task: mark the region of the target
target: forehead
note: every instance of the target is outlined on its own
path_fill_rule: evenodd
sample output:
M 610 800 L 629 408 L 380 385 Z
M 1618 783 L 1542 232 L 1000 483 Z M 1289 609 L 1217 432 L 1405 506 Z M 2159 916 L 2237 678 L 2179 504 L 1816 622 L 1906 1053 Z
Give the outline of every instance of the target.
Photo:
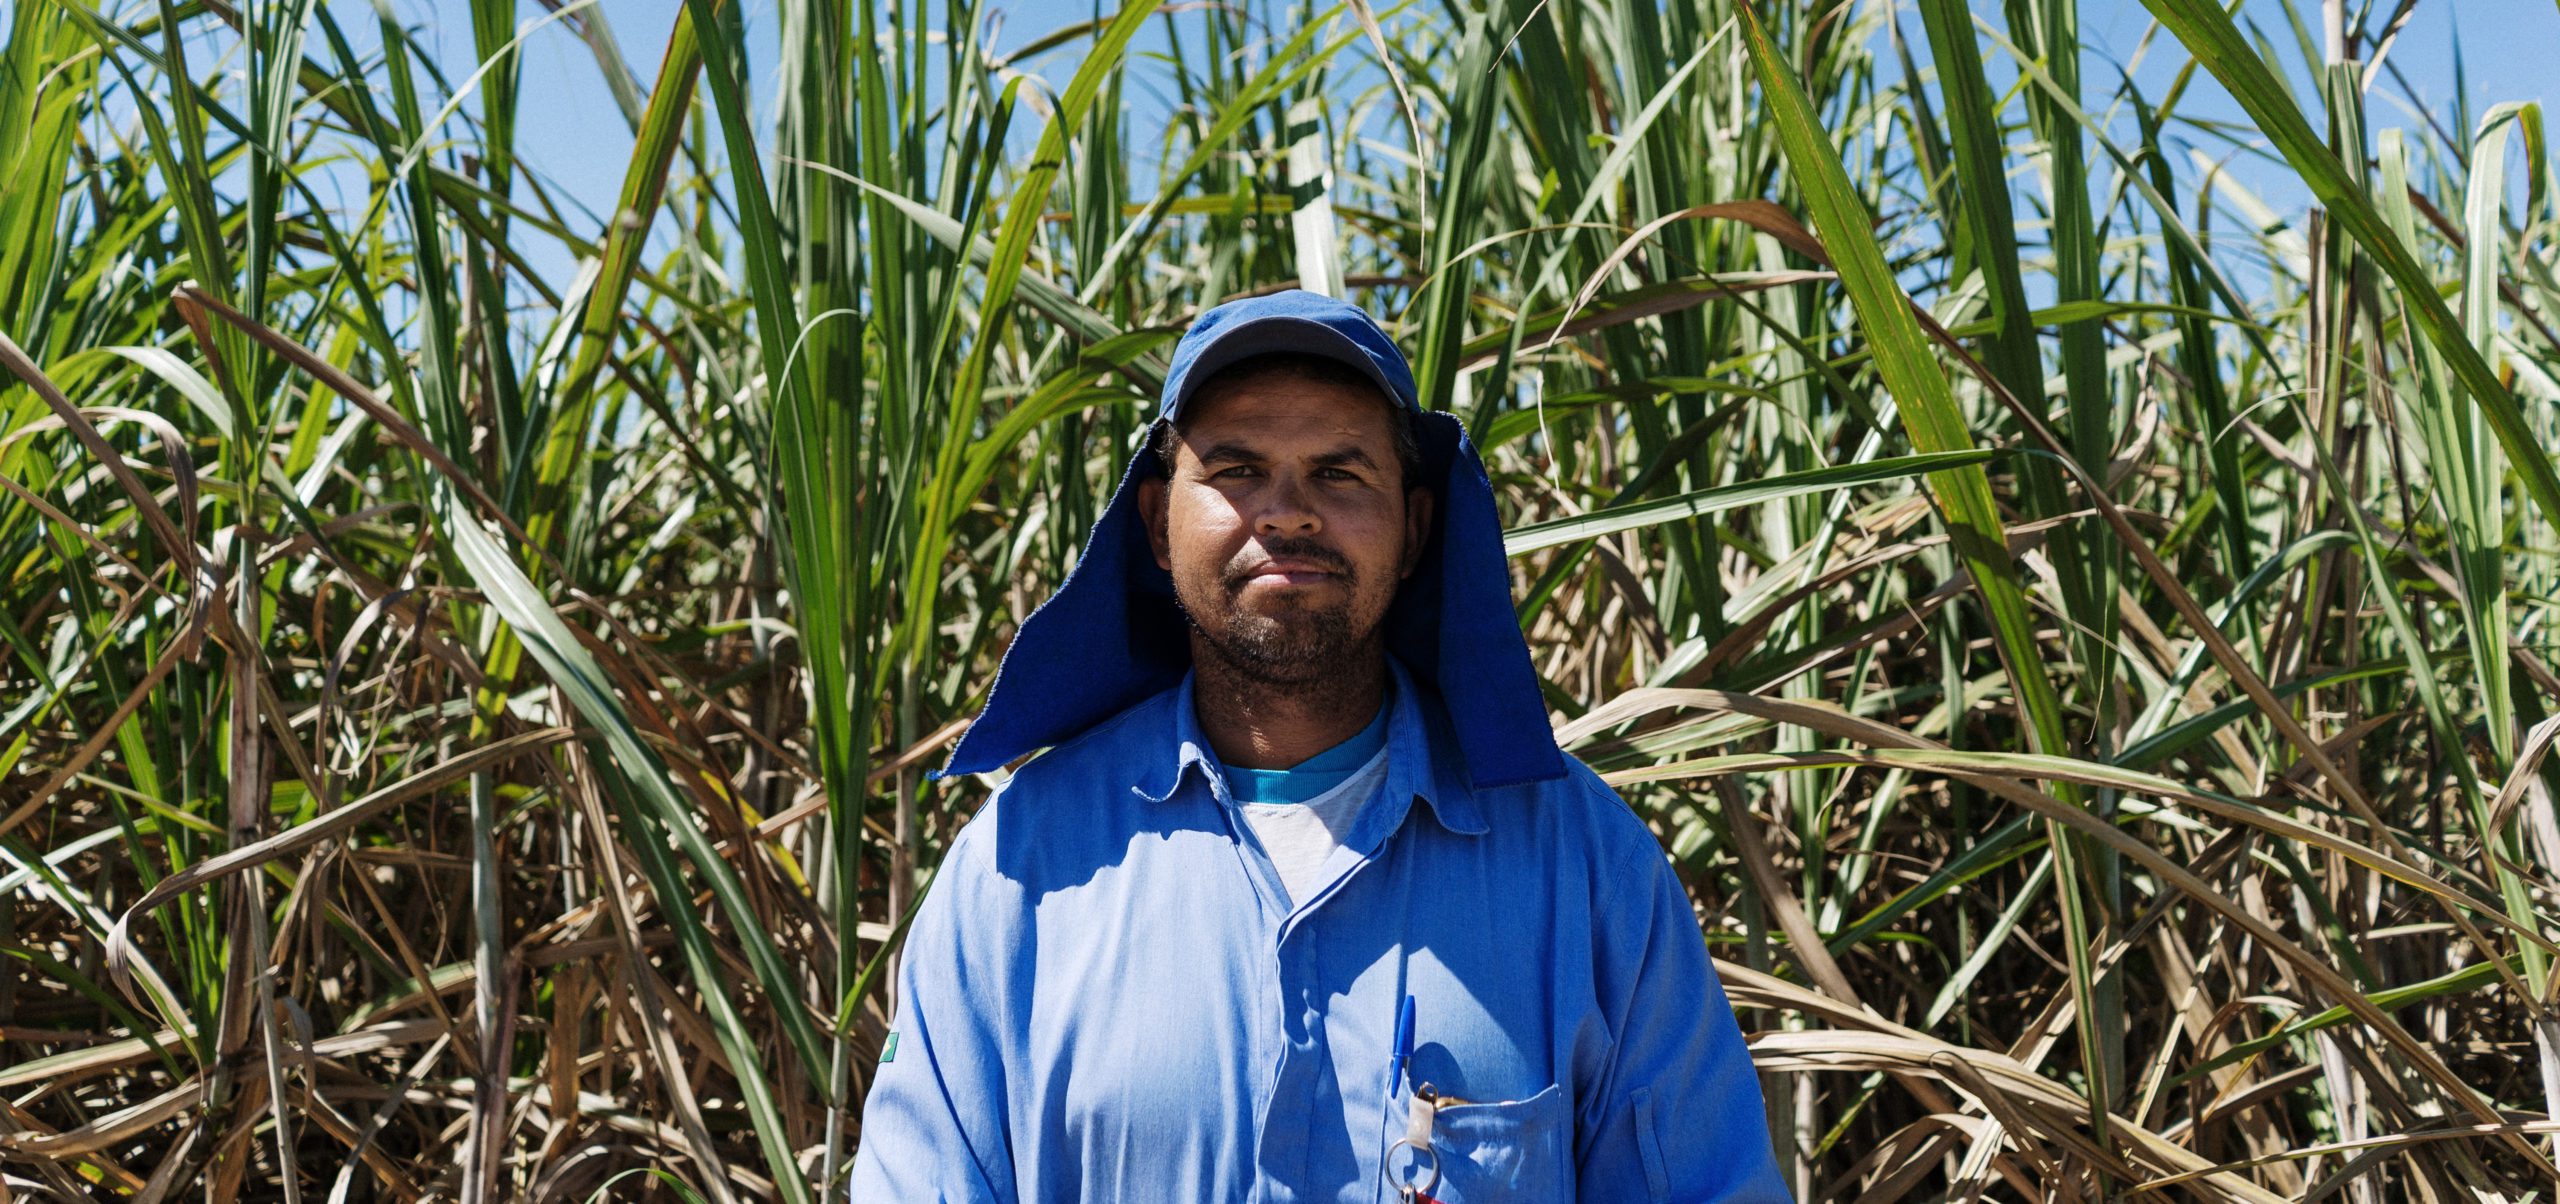
M 1184 408 L 1177 427 L 1186 442 L 1210 435 L 1261 440 L 1301 439 L 1316 442 L 1392 445 L 1388 401 L 1373 390 L 1286 374 L 1271 374 L 1245 379 L 1192 399 Z

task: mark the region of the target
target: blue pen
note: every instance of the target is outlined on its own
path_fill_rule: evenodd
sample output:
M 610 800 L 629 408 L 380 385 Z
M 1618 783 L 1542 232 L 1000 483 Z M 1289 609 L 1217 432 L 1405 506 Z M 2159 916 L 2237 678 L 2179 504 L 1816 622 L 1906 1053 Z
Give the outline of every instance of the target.
M 1415 1002 L 1412 995 L 1406 994 L 1403 998 L 1396 1027 L 1388 1093 L 1391 1099 L 1400 1088 L 1402 1079 L 1413 1051 L 1415 1016 Z

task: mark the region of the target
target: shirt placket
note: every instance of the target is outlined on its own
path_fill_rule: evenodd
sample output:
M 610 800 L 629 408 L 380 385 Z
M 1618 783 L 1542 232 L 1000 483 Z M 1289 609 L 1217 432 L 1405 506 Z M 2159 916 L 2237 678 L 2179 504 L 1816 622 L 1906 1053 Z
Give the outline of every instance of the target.
M 1303 955 L 1292 966 L 1290 935 L 1294 927 L 1289 902 L 1275 866 L 1247 824 L 1223 777 L 1200 755 L 1186 758 L 1185 769 L 1196 763 L 1200 770 L 1198 788 L 1209 791 L 1228 825 L 1234 842 L 1237 871 L 1245 876 L 1257 901 L 1263 945 L 1253 963 L 1260 968 L 1256 996 L 1262 1003 L 1250 1042 L 1258 1070 L 1254 1122 L 1256 1142 L 1250 1198 L 1256 1204 L 1289 1204 L 1299 1199 L 1294 1174 L 1275 1174 L 1275 1168 L 1296 1169 L 1304 1164 L 1304 1126 L 1283 1123 L 1278 1136 L 1281 1148 L 1273 1149 L 1272 1109 L 1274 1101 L 1304 1093 L 1303 1074 L 1322 1050 L 1320 1024 L 1311 1033 L 1304 1021 L 1305 985 L 1313 980 L 1312 967 Z
M 1275 940 L 1271 959 L 1273 991 L 1270 1032 L 1276 1039 L 1277 1051 L 1268 1087 L 1258 1110 L 1256 1161 L 1259 1199 L 1276 1204 L 1293 1204 L 1302 1198 L 1303 1174 L 1307 1159 L 1308 1125 L 1300 1109 L 1275 1110 L 1276 1100 L 1313 1101 L 1323 1062 L 1323 1018 L 1313 999 L 1311 958 L 1305 940 L 1291 940 L 1301 926 L 1284 922 Z
M 1276 1061 L 1257 1115 L 1257 1201 L 1293 1204 L 1313 1193 L 1319 1198 L 1335 1198 L 1336 1193 L 1311 1182 L 1310 1126 L 1293 1117 L 1274 1127 L 1274 1100 L 1309 1100 L 1308 1116 L 1323 1117 L 1327 1108 L 1341 1109 L 1345 1092 L 1358 1087 L 1336 1081 L 1325 1090 L 1335 1064 L 1328 1047 L 1326 1001 L 1333 985 L 1322 980 L 1321 943 L 1328 934 L 1327 903 L 1386 855 L 1388 842 L 1383 842 L 1339 873 L 1309 901 L 1286 915 L 1276 927 L 1271 956 L 1273 1034 L 1277 1037 Z

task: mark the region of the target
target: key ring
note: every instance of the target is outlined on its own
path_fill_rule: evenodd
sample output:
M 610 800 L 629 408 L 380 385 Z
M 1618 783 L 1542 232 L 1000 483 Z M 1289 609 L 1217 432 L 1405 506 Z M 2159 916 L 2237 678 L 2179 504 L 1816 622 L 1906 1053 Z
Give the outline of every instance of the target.
M 1440 1178 L 1440 1165 L 1436 1150 L 1426 1144 L 1418 1144 L 1406 1139 L 1398 1139 L 1387 1151 L 1381 1163 L 1382 1173 L 1388 1177 L 1390 1184 L 1396 1186 L 1402 1200 L 1410 1202 L 1420 1197 L 1427 1197 L 1438 1185 Z M 1420 1184 L 1396 1183 L 1392 1167 L 1394 1153 L 1399 1147 L 1414 1151 L 1409 1167 L 1422 1165 L 1424 1156 L 1428 1156 L 1429 1178 Z

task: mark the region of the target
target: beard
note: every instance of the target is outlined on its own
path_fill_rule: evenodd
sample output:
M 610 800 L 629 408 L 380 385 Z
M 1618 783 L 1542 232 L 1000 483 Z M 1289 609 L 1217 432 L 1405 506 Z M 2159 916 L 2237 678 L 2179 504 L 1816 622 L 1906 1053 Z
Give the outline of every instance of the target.
M 1334 574 L 1342 589 L 1323 602 L 1292 594 L 1263 609 L 1248 609 L 1241 596 L 1261 555 L 1240 554 L 1213 579 L 1177 577 L 1176 598 L 1194 630 L 1220 660 L 1249 680 L 1272 685 L 1301 685 L 1357 666 L 1379 647 L 1382 615 L 1363 625 L 1355 608 L 1362 599 L 1362 579 L 1348 561 L 1327 547 L 1304 541 L 1269 541 L 1262 546 L 1269 557 L 1307 560 Z

